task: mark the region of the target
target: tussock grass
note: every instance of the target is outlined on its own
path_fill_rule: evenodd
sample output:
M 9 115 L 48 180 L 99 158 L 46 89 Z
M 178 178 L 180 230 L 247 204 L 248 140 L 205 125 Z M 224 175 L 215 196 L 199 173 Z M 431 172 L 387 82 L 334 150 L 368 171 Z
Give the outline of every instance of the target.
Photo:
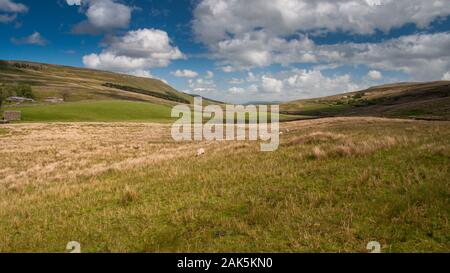
M 406 145 L 410 139 L 403 137 L 385 136 L 381 136 L 377 138 L 363 138 L 356 136 L 346 135 L 338 133 L 316 131 L 305 135 L 291 137 L 284 145 L 287 146 L 296 146 L 300 145 L 312 147 L 310 154 L 309 153 L 310 158 L 318 160 L 327 158 L 340 157 L 347 157 L 370 154 L 379 150 L 391 148 L 397 145 Z
M 289 143 L 294 145 L 301 144 L 318 144 L 324 142 L 335 141 L 340 140 L 345 138 L 347 136 L 345 136 L 341 134 L 337 134 L 329 132 L 314 132 L 304 136 L 294 137 Z
M 312 151 L 312 155 L 311 153 L 312 158 L 316 159 L 317 160 L 324 159 L 327 155 L 327 153 L 320 148 L 318 147 L 314 147 Z
M 290 131 L 281 138 L 283 145 L 274 153 L 261 153 L 257 142 L 227 142 L 175 143 L 168 140 L 168 125 L 118 123 L 110 124 L 54 124 L 6 125 L 17 137 L 0 137 L 0 157 L 9 159 L 0 162 L 0 251 L 24 251 L 63 252 L 68 241 L 79 240 L 83 252 L 214 252 L 218 251 L 263 252 L 350 252 L 365 252 L 366 243 L 375 240 L 381 243 L 383 252 L 449 252 L 449 246 L 450 146 L 450 128 L 448 123 L 360 118 L 335 118 L 322 120 L 294 122 L 282 126 Z M 316 147 L 327 155 L 318 161 L 309 155 Z M 203 157 L 194 157 L 199 147 L 207 151 Z M 295 143 L 295 139 L 308 139 L 316 136 L 316 141 L 304 141 Z M 341 137 L 323 137 L 323 133 Z
M 123 205 L 127 205 L 131 203 L 138 198 L 138 193 L 132 189 L 127 185 L 126 185 L 122 194 L 121 198 L 121 202 Z

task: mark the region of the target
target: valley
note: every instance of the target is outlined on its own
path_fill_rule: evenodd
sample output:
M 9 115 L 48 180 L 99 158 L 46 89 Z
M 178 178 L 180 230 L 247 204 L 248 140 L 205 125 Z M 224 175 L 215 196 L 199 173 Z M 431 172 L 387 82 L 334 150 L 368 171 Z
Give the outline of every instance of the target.
M 107 72 L 35 63 L 6 61 L 0 63 L 0 82 L 30 84 L 36 101 L 20 103 L 5 103 L 3 110 L 20 110 L 23 120 L 0 125 L 0 252 L 64 252 L 68 241 L 80 242 L 83 252 L 255 252 L 366 252 L 367 241 L 381 242 L 383 252 L 449 252 L 450 185 L 450 83 L 445 81 L 428 83 L 401 83 L 323 98 L 281 103 L 280 144 L 276 151 L 268 153 L 260 152 L 260 141 L 174 141 L 170 134 L 171 126 L 175 119 L 170 116 L 173 106 L 183 102 L 191 107 L 193 96 L 177 91 L 161 81 Z M 59 98 L 57 103 L 45 101 L 49 97 Z M 205 105 L 222 103 L 204 99 Z

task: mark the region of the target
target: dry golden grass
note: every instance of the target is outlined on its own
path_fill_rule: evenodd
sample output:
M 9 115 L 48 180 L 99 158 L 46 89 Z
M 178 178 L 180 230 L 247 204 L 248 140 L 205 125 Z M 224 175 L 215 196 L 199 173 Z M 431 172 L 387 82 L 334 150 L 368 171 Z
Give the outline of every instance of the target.
M 37 186 L 57 182 L 62 182 L 66 183 L 76 179 L 94 177 L 109 171 L 125 171 L 129 169 L 153 165 L 158 162 L 170 160 L 175 161 L 181 157 L 195 156 L 199 148 L 212 147 L 218 152 L 236 144 L 227 142 L 205 142 L 201 143 L 187 142 L 173 142 L 170 133 L 170 125 L 142 123 L 55 123 L 43 124 L 37 123 L 35 124 L 13 124 L 3 126 L 9 132 L 0 138 L 0 157 L 5 159 L 0 162 L 0 192 L 4 190 L 20 190 L 28 185 Z
M 172 142 L 169 125 L 132 123 L 18 124 L 3 126 L 0 138 L 0 189 L 0 251 L 55 252 L 63 251 L 67 241 L 77 240 L 81 242 L 83 252 L 149 252 L 192 251 L 196 252 L 235 251 L 291 252 L 306 251 L 325 252 L 364 251 L 368 241 L 376 240 L 382 243 L 384 251 L 403 252 L 448 251 L 450 175 L 450 124 L 446 122 L 430 122 L 368 118 L 332 118 L 283 123 L 280 149 L 271 153 L 262 153 L 258 142 Z M 196 156 L 199 149 L 205 149 L 203 156 Z
M 19 190 L 30 184 L 35 185 L 47 184 L 55 181 L 66 182 L 82 177 L 93 177 L 112 170 L 121 171 L 151 165 L 161 161 L 171 160 L 196 154 L 199 148 L 211 146 L 218 151 L 230 147 L 236 149 L 248 147 L 249 143 L 241 142 L 177 143 L 172 140 L 170 134 L 170 125 L 142 123 L 50 123 L 46 124 L 36 123 L 34 124 L 14 124 L 1 126 L 5 133 L 0 138 L 0 157 L 6 159 L 1 161 L 0 170 L 0 191 L 7 189 L 14 190 Z M 283 124 L 281 130 L 290 132 L 283 136 L 282 142 L 286 145 L 302 146 L 313 144 L 310 154 L 314 159 L 324 159 L 331 156 L 349 156 L 369 154 L 378 150 L 406 143 L 407 139 L 394 136 L 385 136 L 377 138 L 362 138 L 335 132 L 324 131 L 320 130 L 344 122 L 365 123 L 385 121 L 378 118 L 332 118 L 330 119 L 300 121 Z M 410 122 L 402 120 L 392 120 L 389 122 Z
M 123 170 L 134 168 L 164 160 L 173 160 L 178 157 L 187 155 L 196 151 L 194 145 L 184 145 L 171 141 L 169 125 L 131 123 L 127 124 L 83 123 L 62 124 L 21 124 L 7 125 L 8 134 L 0 138 L 0 155 L 3 159 L 0 166 L 0 189 L 19 189 L 30 183 L 36 185 L 58 181 L 69 181 L 81 177 L 92 177 L 111 170 Z

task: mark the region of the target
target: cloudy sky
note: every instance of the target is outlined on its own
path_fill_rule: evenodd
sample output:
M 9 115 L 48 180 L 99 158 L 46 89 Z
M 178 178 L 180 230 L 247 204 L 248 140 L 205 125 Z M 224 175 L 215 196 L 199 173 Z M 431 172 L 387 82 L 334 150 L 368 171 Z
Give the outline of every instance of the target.
M 99 69 L 162 79 L 181 91 L 230 102 L 275 101 L 324 96 L 391 82 L 444 80 L 450 80 L 450 0 L 200 0 L 39 0 L 0 0 L 0 59 L 27 60 Z

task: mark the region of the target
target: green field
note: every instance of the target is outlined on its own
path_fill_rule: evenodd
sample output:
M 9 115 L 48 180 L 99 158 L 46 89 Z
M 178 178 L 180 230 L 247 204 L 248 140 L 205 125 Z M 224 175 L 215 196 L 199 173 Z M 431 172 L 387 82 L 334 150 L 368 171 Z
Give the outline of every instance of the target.
M 167 123 L 175 121 L 176 119 L 171 118 L 171 111 L 172 107 L 168 105 L 120 100 L 102 100 L 98 101 L 90 101 L 40 105 L 7 106 L 4 110 L 17 110 L 22 112 L 22 122 L 109 122 L 132 121 L 157 122 Z M 307 119 L 307 116 L 280 114 L 280 121 L 290 121 L 294 120 Z
M 171 107 L 164 105 L 140 102 L 112 100 L 110 101 L 99 101 L 77 102 L 60 104 L 35 106 L 15 107 L 6 108 L 9 110 L 20 110 L 22 113 L 22 122 L 80 122 L 93 121 L 97 122 L 136 121 L 167 122 L 173 121 L 170 117 Z

